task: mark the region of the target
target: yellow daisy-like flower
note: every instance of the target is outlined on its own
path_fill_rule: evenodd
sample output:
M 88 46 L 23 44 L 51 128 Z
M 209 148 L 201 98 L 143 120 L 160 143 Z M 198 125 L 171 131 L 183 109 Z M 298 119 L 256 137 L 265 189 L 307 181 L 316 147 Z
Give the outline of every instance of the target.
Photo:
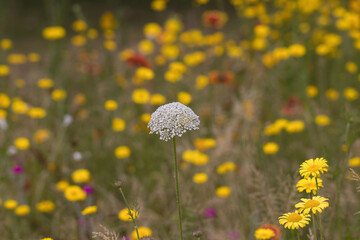
M 129 212 L 128 208 L 125 208 L 121 210 L 118 214 L 118 218 L 123 221 L 132 221 L 132 219 L 130 215 L 129 216 Z M 139 212 L 132 209 L 131 211 L 132 217 L 137 218 L 139 214 Z
M 274 231 L 271 229 L 263 228 L 259 228 L 255 231 L 254 236 L 255 238 L 261 240 L 265 240 L 273 238 L 275 235 Z
M 314 160 L 315 159 L 311 159 L 307 160 L 300 165 L 300 169 L 299 172 L 302 177 L 306 178 L 310 176 L 319 177 L 320 177 L 320 173 L 323 173 L 328 171 L 328 169 L 327 160 L 323 158 L 317 158 Z
M 81 214 L 84 215 L 89 215 L 93 214 L 97 212 L 97 206 L 91 206 L 87 207 L 83 210 L 82 210 Z
M 295 207 L 300 209 L 298 210 L 304 214 L 309 214 L 311 210 L 314 214 L 320 213 L 326 208 L 330 205 L 329 204 L 328 202 L 325 202 L 329 199 L 320 196 L 316 196 L 311 199 L 302 198 L 301 200 L 302 202 L 296 204 Z
M 301 192 L 306 191 L 306 193 L 311 193 L 311 192 L 315 195 L 317 191 L 316 180 L 317 180 L 318 185 L 319 189 L 320 187 L 324 187 L 322 183 L 323 182 L 320 178 L 314 179 L 316 178 L 309 178 L 311 177 L 299 180 L 297 184 L 296 185 L 298 191 Z
M 292 229 L 297 229 L 305 227 L 308 223 L 309 224 L 310 219 L 309 215 L 307 215 L 300 213 L 297 211 L 293 212 L 286 213 L 279 217 L 279 222 L 282 226 L 283 224 L 285 228 Z

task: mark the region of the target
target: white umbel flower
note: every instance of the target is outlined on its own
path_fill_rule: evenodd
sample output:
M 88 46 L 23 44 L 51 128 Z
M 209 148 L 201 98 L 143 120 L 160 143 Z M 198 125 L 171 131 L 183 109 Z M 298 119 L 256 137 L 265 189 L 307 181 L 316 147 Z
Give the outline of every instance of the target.
M 192 109 L 178 102 L 174 102 L 172 103 L 166 104 L 159 107 L 151 116 L 151 118 L 148 124 L 148 128 L 150 128 L 150 134 L 155 133 L 160 135 L 160 139 L 167 141 L 172 138 L 176 136 L 180 136 L 188 130 L 194 130 L 199 129 L 198 127 L 200 123 L 199 117 L 194 113 Z

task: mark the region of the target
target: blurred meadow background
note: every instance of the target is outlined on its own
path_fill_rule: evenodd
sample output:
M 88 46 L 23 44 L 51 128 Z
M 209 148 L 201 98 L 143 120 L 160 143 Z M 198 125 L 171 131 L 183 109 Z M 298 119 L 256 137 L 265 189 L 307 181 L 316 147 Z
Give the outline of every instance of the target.
M 181 138 L 176 136 L 184 239 L 226 239 L 233 240 L 256 239 L 360 239 L 360 177 L 359 100 L 360 81 L 360 0 L 154 0 L 86 1 L 64 0 L 22 1 L 2 1 L 0 9 L 0 226 L 1 240 L 73 240 L 102 239 L 137 240 L 135 224 L 143 239 L 179 239 L 178 215 L 176 202 L 172 143 L 160 140 L 157 134 L 150 135 L 147 126 L 153 112 L 164 103 L 179 102 L 191 108 L 200 118 L 199 130 L 187 132 Z M 136 224 L 130 219 L 128 206 L 136 218 Z M 325 158 L 318 161 L 304 161 L 316 158 Z

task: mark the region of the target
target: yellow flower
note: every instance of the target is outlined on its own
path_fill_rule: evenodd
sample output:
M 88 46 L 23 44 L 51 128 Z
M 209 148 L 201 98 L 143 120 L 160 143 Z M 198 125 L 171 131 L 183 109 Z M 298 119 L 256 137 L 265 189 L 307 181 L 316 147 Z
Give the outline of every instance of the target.
M 180 62 L 172 62 L 171 64 L 170 62 L 169 69 L 171 71 L 173 71 L 178 72 L 182 74 L 186 71 L 186 65 L 184 63 Z
M 43 79 L 39 79 L 37 83 L 38 87 L 40 88 L 47 89 L 53 87 L 54 84 L 52 79 L 46 78 L 41 78 Z
M 305 55 L 306 51 L 306 49 L 303 45 L 299 44 L 294 44 L 289 47 L 290 54 L 295 57 L 301 57 Z
M 0 107 L 5 108 L 7 108 L 10 104 L 10 98 L 8 97 L 9 96 L 3 93 L 0 93 Z
M 104 12 L 100 19 L 100 25 L 102 29 L 111 29 L 115 28 L 116 24 L 117 24 L 114 15 L 110 12 Z
M 132 94 L 132 99 L 135 103 L 140 104 L 146 104 L 150 99 L 150 93 L 144 88 L 141 88 L 134 90 Z
M 300 209 L 297 210 L 301 212 L 304 214 L 309 214 L 311 210 L 314 214 L 320 213 L 326 208 L 330 205 L 329 204 L 328 202 L 325 202 L 329 199 L 319 196 L 315 196 L 311 199 L 307 199 L 303 198 L 301 200 L 302 202 L 296 204 L 295 207 Z
M 30 210 L 30 207 L 27 205 L 20 205 L 16 207 L 15 210 L 15 214 L 19 216 L 24 216 L 28 214 L 29 214 Z
M 27 57 L 28 57 L 28 61 L 31 62 L 38 62 L 40 59 L 40 55 L 37 53 L 32 52 L 34 53 L 29 53 Z
M 151 69 L 144 67 L 139 67 L 136 71 L 135 76 L 138 78 L 145 80 L 150 80 L 154 78 L 154 73 Z
M 109 51 L 113 51 L 116 50 L 117 46 L 116 42 L 111 40 L 105 40 L 103 44 L 105 49 Z
M 264 240 L 271 239 L 275 236 L 275 234 L 273 230 L 268 228 L 259 228 L 255 231 L 254 236 L 255 238 L 260 240 Z
M 17 78 L 15 81 L 15 85 L 17 88 L 21 88 L 25 87 L 26 83 L 24 80 L 25 79 Z
M 72 180 L 76 183 L 86 183 L 90 181 L 91 176 L 90 172 L 86 169 L 79 169 L 75 171 L 72 174 Z
M 109 111 L 115 111 L 117 109 L 118 105 L 116 101 L 114 100 L 107 100 L 104 105 L 105 109 Z
M 141 115 L 141 121 L 145 123 L 145 124 L 149 124 L 147 123 L 149 122 L 151 118 L 151 114 L 147 113 L 145 113 Z
M 356 63 L 352 62 L 347 62 L 345 66 L 347 71 L 350 73 L 356 73 L 357 71 L 357 67 Z
M 255 26 L 254 31 L 254 32 L 256 36 L 261 38 L 265 38 L 269 35 L 270 31 L 270 30 L 269 26 L 263 24 L 259 24 Z
M 9 39 L 1 39 L 0 44 L 0 45 L 3 50 L 7 50 L 11 48 L 12 46 L 12 41 Z
M 7 57 L 7 62 L 10 64 L 24 64 L 26 61 L 26 56 L 23 54 L 18 54 L 12 53 L 14 54 L 9 54 Z
M 228 161 L 226 162 L 225 162 L 217 167 L 216 172 L 219 174 L 225 174 L 230 171 L 234 171 L 236 168 L 236 167 L 235 163 L 231 162 L 232 161 Z
M 216 189 L 216 194 L 217 196 L 222 198 L 226 198 L 230 195 L 231 191 L 231 189 L 227 186 L 221 186 Z
M 182 77 L 182 73 L 181 73 L 177 71 L 173 71 L 169 70 L 170 71 L 166 71 L 164 76 L 166 80 L 173 83 L 179 81 Z
M 12 106 L 12 110 L 16 113 L 20 114 L 24 114 L 27 113 L 28 109 L 28 105 L 26 103 L 19 99 L 17 99 L 13 101 Z
M 320 126 L 326 126 L 330 124 L 330 122 L 331 122 L 329 117 L 325 115 L 317 115 L 315 119 L 316 124 Z
M 6 76 L 10 74 L 10 68 L 6 65 L 0 65 L 0 76 Z
M 65 198 L 69 201 L 81 201 L 86 199 L 86 194 L 81 188 L 81 187 L 75 185 L 71 185 L 66 188 L 64 192 Z
M 64 180 L 60 180 L 62 181 L 57 182 L 56 186 L 57 190 L 61 191 L 65 191 L 65 190 L 69 185 L 68 181 Z
M 34 107 L 36 108 L 30 108 L 28 112 L 28 115 L 32 118 L 37 119 L 41 119 L 45 117 L 46 115 L 46 111 L 42 108 Z
M 65 90 L 61 89 L 54 89 L 56 90 L 52 91 L 51 95 L 53 100 L 56 101 L 60 101 L 66 98 L 67 95 Z
M 274 154 L 278 152 L 279 148 L 278 144 L 277 144 L 273 142 L 269 142 L 263 145 L 263 149 L 264 153 L 270 155 Z
M 306 87 L 306 92 L 308 96 L 308 97 L 313 98 L 317 96 L 318 94 L 318 90 L 316 86 L 310 85 Z
M 205 173 L 196 173 L 193 177 L 193 179 L 192 179 L 194 183 L 200 184 L 205 183 L 208 179 L 208 175 Z
M 152 41 L 148 40 L 142 40 L 138 45 L 138 47 L 139 51 L 143 54 L 148 55 L 152 53 L 153 53 L 154 49 L 154 45 Z
M 86 37 L 80 34 L 78 35 L 76 35 L 71 38 L 71 41 L 72 45 L 76 46 L 78 47 L 83 46 L 85 45 L 87 40 Z
M 14 144 L 17 149 L 21 150 L 25 150 L 29 148 L 30 146 L 30 141 L 26 138 L 23 137 L 15 139 Z
M 115 132 L 120 132 L 124 130 L 126 126 L 126 124 L 124 120 L 120 118 L 114 118 L 112 122 L 112 127 Z
M 166 57 L 168 59 L 172 60 L 177 58 L 179 54 L 180 51 L 178 46 L 174 45 L 165 45 L 161 48 L 161 52 L 165 58 Z
M 153 0 L 151 3 L 151 8 L 155 11 L 163 11 L 166 7 L 166 0 Z
M 161 105 L 165 103 L 166 101 L 165 95 L 164 97 L 162 94 L 153 94 L 150 99 L 150 103 L 153 105 Z
M 51 26 L 53 27 L 48 27 L 44 29 L 43 30 L 42 34 L 45 39 L 50 40 L 55 40 L 59 39 L 64 38 L 66 34 L 66 30 L 63 27 L 59 26 Z
M 6 118 L 7 114 L 7 112 L 5 110 L 1 109 L 0 110 L 0 119 Z
M 292 212 L 286 213 L 279 217 L 279 222 L 282 226 L 283 224 L 285 228 L 292 229 L 297 229 L 305 227 L 310 222 L 310 218 L 309 215 L 307 215 L 303 214 L 296 211 L 294 212 Z
M 77 20 L 73 22 L 72 27 L 74 31 L 78 32 L 85 31 L 87 29 L 87 25 L 85 21 L 81 20 Z
M 307 177 L 309 178 L 300 179 L 296 185 L 298 191 L 301 192 L 306 191 L 306 193 L 313 193 L 313 195 L 316 195 L 318 188 L 323 187 L 322 180 L 319 178 L 313 178 Z M 316 186 L 316 182 L 317 180 L 317 184 Z
M 197 0 L 195 1 L 199 4 L 206 4 L 210 1 L 208 0 Z
M 144 26 L 144 35 L 149 38 L 154 38 L 160 34 L 162 30 L 161 26 L 156 23 L 149 23 Z
M 44 200 L 46 201 L 42 201 L 38 203 L 37 203 L 36 207 L 39 212 L 42 212 L 47 213 L 51 212 L 55 209 L 55 205 L 52 201 L 48 200 Z
M 200 152 L 197 150 L 186 150 L 182 155 L 183 160 L 187 162 L 190 162 L 196 165 L 203 165 L 207 164 L 209 159 L 208 155 L 205 154 Z
M 79 93 L 75 95 L 73 100 L 76 104 L 80 105 L 84 105 L 85 104 L 87 100 L 86 101 L 86 97 L 83 93 Z
M 302 177 L 306 178 L 310 176 L 310 175 L 314 177 L 320 177 L 320 173 L 323 173 L 328 171 L 328 167 L 326 159 L 322 158 L 318 158 L 314 159 L 316 160 L 312 159 L 307 160 L 301 164 L 299 172 Z
M 330 88 L 328 89 L 327 89 L 325 93 L 327 98 L 330 100 L 336 101 L 339 98 L 339 94 L 337 90 Z
M 141 239 L 147 237 L 151 237 L 152 235 L 152 230 L 150 228 L 141 226 L 139 227 L 138 228 L 139 238 Z M 137 240 L 138 238 L 137 239 L 137 234 L 135 230 L 133 230 L 131 234 L 131 240 Z
M 131 216 L 129 214 L 129 209 L 127 208 L 123 209 L 118 213 L 118 218 L 122 221 L 132 221 Z M 131 208 L 131 213 L 133 218 L 137 218 L 139 214 L 139 212 L 132 209 Z
M 179 92 L 178 95 L 178 101 L 184 104 L 184 105 L 188 105 L 192 100 L 192 98 L 191 94 L 190 94 L 187 92 Z
M 129 147 L 125 146 L 120 146 L 116 148 L 114 152 L 115 156 L 120 159 L 129 157 L 131 153 L 131 151 Z
M 360 165 L 360 157 L 354 157 L 350 159 L 349 160 L 348 164 L 349 166 L 350 167 L 359 167 Z
M 348 87 L 350 88 L 346 88 L 344 91 L 344 95 L 347 100 L 352 101 L 356 100 L 358 97 L 358 93 L 356 89 L 352 88 Z
M 9 210 L 15 209 L 16 208 L 18 204 L 17 201 L 13 200 L 6 200 L 4 203 L 4 207 Z
M 89 215 L 93 214 L 97 212 L 97 206 L 91 206 L 87 207 L 83 210 L 82 210 L 81 214 L 84 215 Z
M 45 237 L 47 238 L 43 238 L 40 240 L 54 240 L 51 238 Z
M 299 120 L 293 120 L 295 121 L 290 121 L 287 123 L 285 128 L 288 133 L 295 133 L 303 131 L 305 127 L 305 123 L 303 121 Z
M 194 142 L 195 147 L 200 151 L 204 151 L 210 148 L 212 148 L 216 146 L 216 140 L 212 138 L 196 138 Z
M 209 78 L 207 76 L 203 75 L 199 75 L 196 79 L 196 88 L 200 90 L 202 89 L 209 84 Z
M 90 39 L 96 39 L 98 35 L 98 31 L 96 29 L 92 28 L 88 30 L 87 33 L 87 37 Z

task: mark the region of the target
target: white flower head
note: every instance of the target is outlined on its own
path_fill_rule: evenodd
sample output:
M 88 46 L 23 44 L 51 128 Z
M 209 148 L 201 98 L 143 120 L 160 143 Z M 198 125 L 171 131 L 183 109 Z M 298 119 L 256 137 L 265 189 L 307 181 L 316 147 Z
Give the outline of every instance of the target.
M 194 113 L 192 109 L 178 102 L 174 102 L 172 103 L 166 104 L 159 107 L 151 116 L 151 118 L 148 124 L 148 128 L 150 128 L 150 134 L 155 133 L 160 135 L 160 139 L 166 141 L 176 136 L 180 136 L 188 130 L 194 130 L 199 129 L 198 127 L 200 123 L 199 117 Z

